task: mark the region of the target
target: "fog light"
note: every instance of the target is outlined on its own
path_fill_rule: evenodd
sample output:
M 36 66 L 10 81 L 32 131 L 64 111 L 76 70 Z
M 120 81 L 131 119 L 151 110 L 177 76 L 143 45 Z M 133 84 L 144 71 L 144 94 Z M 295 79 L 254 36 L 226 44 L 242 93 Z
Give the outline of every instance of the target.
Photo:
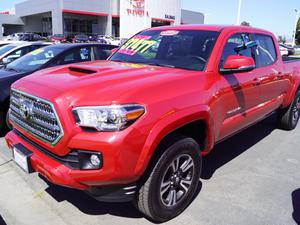
M 101 162 L 101 161 L 98 155 L 92 154 L 90 157 L 90 161 L 93 166 L 98 167 L 100 166 Z

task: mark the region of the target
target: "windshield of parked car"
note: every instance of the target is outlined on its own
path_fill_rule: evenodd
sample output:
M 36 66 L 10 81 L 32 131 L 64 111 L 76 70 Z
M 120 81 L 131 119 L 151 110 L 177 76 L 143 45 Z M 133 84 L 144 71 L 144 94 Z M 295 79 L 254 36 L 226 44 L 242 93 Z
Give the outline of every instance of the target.
M 81 34 L 82 35 L 77 35 L 76 38 L 82 38 L 80 39 L 88 38 L 88 36 Z
M 54 35 L 53 36 L 53 37 L 60 38 L 65 38 L 65 35 L 61 34 L 56 34 Z
M 10 45 L 7 45 L 0 47 L 0 56 L 11 50 L 17 46 L 13 45 L 9 44 Z
M 219 33 L 213 31 L 191 30 L 151 30 L 147 31 L 144 31 L 136 35 L 125 43 L 109 60 L 116 61 L 127 62 L 169 67 L 174 68 L 178 68 L 190 70 L 203 71 L 207 63 Z
M 6 69 L 9 70 L 13 70 L 17 72 L 28 72 L 36 70 L 40 68 L 46 63 L 55 57 L 59 54 L 64 51 L 64 48 L 50 46 L 48 47 L 42 48 L 35 50 L 20 58 L 7 65 Z

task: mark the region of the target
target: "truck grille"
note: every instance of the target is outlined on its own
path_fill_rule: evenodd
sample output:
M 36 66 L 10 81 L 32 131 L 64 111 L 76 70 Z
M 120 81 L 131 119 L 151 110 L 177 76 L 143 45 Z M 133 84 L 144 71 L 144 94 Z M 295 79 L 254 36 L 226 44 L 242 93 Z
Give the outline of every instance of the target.
M 49 144 L 54 145 L 61 139 L 63 135 L 63 131 L 59 120 L 52 104 L 47 101 L 30 95 L 16 90 L 12 90 L 11 94 L 10 107 L 10 111 L 9 116 L 11 121 L 41 140 Z

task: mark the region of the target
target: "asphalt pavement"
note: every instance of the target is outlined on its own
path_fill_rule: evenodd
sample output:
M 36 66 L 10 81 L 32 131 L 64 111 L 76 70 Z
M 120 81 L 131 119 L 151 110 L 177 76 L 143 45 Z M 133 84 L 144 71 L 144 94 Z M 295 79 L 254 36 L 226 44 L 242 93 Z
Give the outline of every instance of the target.
M 300 124 L 295 131 L 283 131 L 275 128 L 275 118 L 271 117 L 216 146 L 212 154 L 204 159 L 204 168 L 198 192 L 190 206 L 181 215 L 165 224 L 198 225 L 288 225 L 300 224 Z M 129 203 L 102 203 L 94 200 L 82 192 L 52 185 L 48 183 L 36 174 L 26 174 L 11 161 L 11 155 L 5 144 L 4 138 L 0 138 L 0 224 L 15 225 L 111 225 L 129 225 L 152 224 Z

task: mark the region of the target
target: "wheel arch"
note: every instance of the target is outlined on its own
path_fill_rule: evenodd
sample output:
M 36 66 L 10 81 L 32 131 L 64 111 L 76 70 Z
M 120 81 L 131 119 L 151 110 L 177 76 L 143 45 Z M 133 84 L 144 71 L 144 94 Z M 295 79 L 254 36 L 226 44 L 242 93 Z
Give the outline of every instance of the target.
M 208 106 L 201 106 L 194 109 L 189 109 L 189 111 L 184 112 L 182 111 L 172 115 L 168 116 L 168 118 L 165 118 L 158 123 L 153 128 L 150 132 L 140 156 L 135 169 L 135 174 L 138 176 L 142 176 L 149 166 L 153 160 L 155 160 L 161 152 L 157 151 L 158 147 L 168 141 L 172 136 L 176 135 L 180 135 L 192 138 L 196 140 L 200 147 L 201 154 L 204 155 L 208 154 L 213 147 L 214 143 L 214 138 L 212 128 L 212 120 Z

